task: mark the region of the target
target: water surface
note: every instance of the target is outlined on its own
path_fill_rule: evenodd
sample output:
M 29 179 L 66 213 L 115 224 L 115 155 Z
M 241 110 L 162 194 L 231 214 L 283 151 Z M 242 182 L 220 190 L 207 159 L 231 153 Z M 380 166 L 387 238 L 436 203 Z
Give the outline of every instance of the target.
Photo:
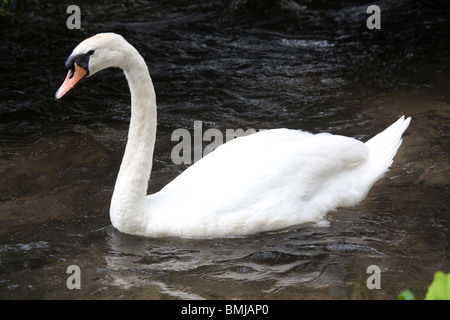
M 6 299 L 395 299 L 400 290 L 409 289 L 422 299 L 437 269 L 449 272 L 449 203 L 450 40 L 448 26 L 450 10 L 447 2 L 381 1 L 382 30 L 367 30 L 366 2 L 360 1 L 218 1 L 130 1 L 120 4 L 80 1 L 82 30 L 66 29 L 66 3 L 30 1 L 32 13 L 24 23 L 12 25 L 2 19 L 0 33 L 0 53 L 4 60 L 0 67 L 0 297 Z M 198 240 L 186 239 L 148 239 L 125 235 L 112 228 L 108 217 L 109 203 L 126 140 L 129 117 L 129 93 L 122 72 L 110 69 L 84 81 L 61 102 L 52 98 L 65 76 L 64 62 L 74 47 L 86 37 L 105 30 L 120 33 L 141 52 L 148 64 L 156 90 L 159 110 L 158 132 L 150 192 L 158 191 L 188 166 L 174 164 L 169 154 L 177 142 L 170 141 L 172 132 L 179 127 L 194 131 L 194 121 L 202 121 L 203 129 L 266 129 L 283 127 L 347 135 L 366 141 L 404 114 L 413 118 L 390 172 L 374 186 L 366 200 L 354 208 L 345 208 L 327 214 L 327 225 L 306 224 L 287 230 L 245 237 Z M 68 265 L 80 266 L 82 290 L 68 290 L 66 285 Z M 366 284 L 370 264 L 381 268 L 381 290 L 369 290 Z

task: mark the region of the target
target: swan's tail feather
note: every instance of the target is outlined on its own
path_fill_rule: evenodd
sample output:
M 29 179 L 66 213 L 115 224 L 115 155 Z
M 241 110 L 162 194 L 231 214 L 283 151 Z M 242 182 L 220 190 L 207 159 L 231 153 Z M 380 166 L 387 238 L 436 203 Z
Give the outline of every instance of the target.
M 365 172 L 367 175 L 364 180 L 370 183 L 368 187 L 369 188 L 380 178 L 385 174 L 393 162 L 393 159 L 397 152 L 402 142 L 402 136 L 410 123 L 411 119 L 409 116 L 406 120 L 404 116 L 402 117 L 386 129 L 365 143 L 370 148 L 370 155 L 368 161 L 368 170 Z

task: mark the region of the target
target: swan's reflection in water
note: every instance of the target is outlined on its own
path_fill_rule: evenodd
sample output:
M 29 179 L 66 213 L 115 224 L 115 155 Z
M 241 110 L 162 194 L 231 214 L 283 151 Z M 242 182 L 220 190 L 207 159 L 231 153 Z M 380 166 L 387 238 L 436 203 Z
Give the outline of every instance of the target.
M 243 299 L 252 297 L 261 299 L 273 297 L 286 298 L 296 298 L 299 290 L 312 298 L 330 294 L 343 299 L 352 285 L 347 282 L 354 261 L 342 259 L 348 253 L 353 256 L 358 252 L 365 253 L 369 252 L 374 256 L 382 256 L 381 252 L 364 244 L 356 236 L 345 243 L 339 244 L 339 234 L 329 235 L 330 227 L 320 227 L 312 224 L 303 226 L 297 230 L 268 233 L 251 237 L 208 239 L 147 239 L 122 234 L 111 227 L 107 228 L 107 238 L 110 249 L 105 256 L 106 263 L 112 286 L 128 289 L 145 286 L 149 291 L 158 290 L 163 297 L 190 299 L 234 298 Z

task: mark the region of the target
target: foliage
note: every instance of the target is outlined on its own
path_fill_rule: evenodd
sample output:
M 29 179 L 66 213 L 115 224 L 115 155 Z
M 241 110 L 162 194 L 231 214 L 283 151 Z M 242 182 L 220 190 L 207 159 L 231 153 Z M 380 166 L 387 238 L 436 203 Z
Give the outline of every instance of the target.
M 435 274 L 434 279 L 432 283 L 429 287 L 426 295 L 425 300 L 450 300 L 450 273 L 448 274 L 444 274 L 444 273 L 440 271 Z
M 428 288 L 425 298 L 425 300 L 450 300 L 450 273 L 446 274 L 441 271 L 435 273 L 433 282 L 431 284 Z M 398 296 L 398 300 L 415 300 L 413 293 L 409 290 L 403 290 Z
M 414 294 L 409 290 L 404 290 L 398 295 L 397 299 L 400 300 L 415 300 Z

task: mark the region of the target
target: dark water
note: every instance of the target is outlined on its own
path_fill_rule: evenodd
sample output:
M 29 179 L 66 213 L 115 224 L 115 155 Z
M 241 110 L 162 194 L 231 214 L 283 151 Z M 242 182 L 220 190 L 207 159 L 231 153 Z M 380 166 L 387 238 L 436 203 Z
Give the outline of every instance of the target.
M 366 24 L 368 3 L 361 1 L 287 1 L 218 0 L 202 1 L 127 1 L 120 3 L 80 1 L 82 30 L 67 30 L 67 4 L 59 1 L 30 1 L 30 15 L 23 23 L 11 25 L 6 19 L 0 20 L 0 229 L 0 299 L 192 299 L 394 299 L 402 289 L 411 289 L 421 300 L 436 270 L 449 271 L 450 192 L 449 187 L 450 56 L 449 1 L 380 1 L 382 30 L 368 30 Z M 177 142 L 170 141 L 171 133 L 179 127 L 193 131 L 195 121 L 202 121 L 203 128 L 236 129 L 284 127 L 354 136 L 365 141 L 404 114 L 413 118 L 390 173 L 373 187 L 367 199 L 358 206 L 328 213 L 329 226 L 303 225 L 292 230 L 231 239 L 145 239 L 122 234 L 110 227 L 109 202 L 126 140 L 129 116 L 129 93 L 122 72 L 110 69 L 82 82 L 61 102 L 52 97 L 65 77 L 64 60 L 82 39 L 103 31 L 119 32 L 142 53 L 148 63 L 157 94 L 159 113 L 155 162 L 149 192 L 157 191 L 187 167 L 173 164 L 169 154 Z M 69 265 L 79 265 L 81 272 L 81 290 L 69 290 L 66 285 Z M 381 289 L 370 290 L 366 285 L 369 265 L 378 265 L 381 271 Z

